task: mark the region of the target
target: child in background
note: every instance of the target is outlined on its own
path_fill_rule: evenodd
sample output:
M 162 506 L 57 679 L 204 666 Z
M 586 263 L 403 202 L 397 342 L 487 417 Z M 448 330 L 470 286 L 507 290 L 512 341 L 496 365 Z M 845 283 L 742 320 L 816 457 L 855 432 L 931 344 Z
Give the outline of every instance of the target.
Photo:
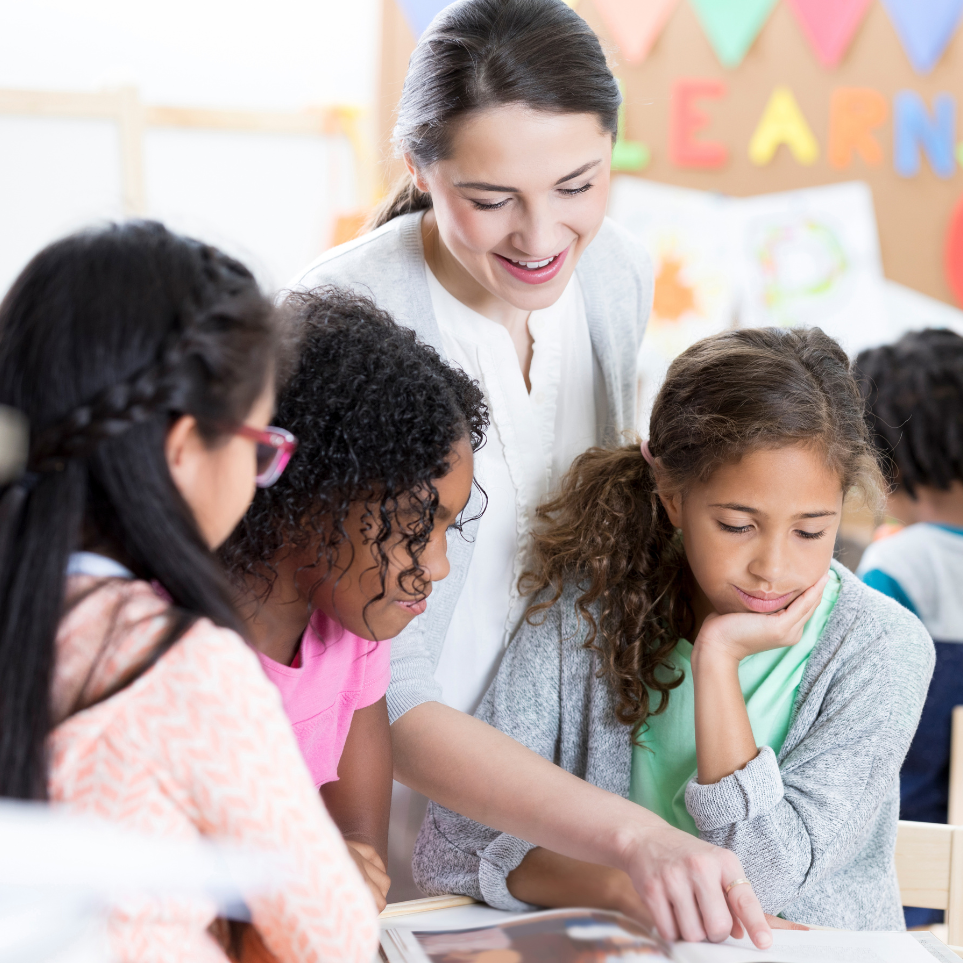
M 845 352 L 820 330 L 738 330 L 700 341 L 673 361 L 651 416 L 651 441 L 612 449 L 592 449 L 576 459 L 557 497 L 541 507 L 531 570 L 522 583 L 534 600 L 477 715 L 576 775 L 640 804 L 675 826 L 736 853 L 743 872 L 720 881 L 734 907 L 752 886 L 765 910 L 794 921 L 850 929 L 901 929 L 903 924 L 894 866 L 899 769 L 918 721 L 933 663 L 932 643 L 917 618 L 871 590 L 831 558 L 844 500 L 854 489 L 875 502 L 881 481 L 855 381 Z M 472 822 L 432 803 L 416 848 L 415 876 L 427 893 L 463 892 L 506 910 L 532 905 L 613 908 L 643 919 L 646 910 L 624 872 L 572 860 Z
M 0 493 L 0 796 L 53 801 L 139 831 L 184 841 L 208 835 L 245 848 L 279 852 L 289 873 L 281 889 L 247 896 L 254 930 L 277 961 L 370 961 L 378 941 L 374 905 L 313 788 L 277 695 L 243 638 L 228 583 L 213 553 L 242 517 L 258 483 L 269 483 L 293 443 L 266 425 L 273 409 L 275 334 L 273 310 L 247 269 L 213 248 L 172 234 L 156 223 L 132 223 L 71 236 L 46 248 L 25 268 L 0 306 L 0 402 L 23 412 L 32 429 L 27 471 Z M 114 957 L 132 963 L 226 960 L 208 930 L 217 913 L 213 901 L 141 898 L 111 914 L 108 933 Z
M 857 569 L 864 582 L 894 599 L 920 618 L 936 642 L 936 667 L 919 726 L 901 772 L 901 819 L 945 823 L 947 819 L 952 708 L 963 703 L 963 338 L 947 329 L 908 333 L 894 344 L 862 352 L 857 360 L 861 389 L 867 401 L 867 418 L 884 470 L 892 487 L 886 506 L 889 520 L 905 526 L 897 533 L 869 545 Z M 942 911 L 913 908 L 906 911 L 907 925 L 921 926 L 941 921 Z
M 279 484 L 259 493 L 222 554 L 242 592 L 239 603 L 265 670 L 277 686 L 313 780 L 382 909 L 390 882 L 385 870 L 392 773 L 391 743 L 385 697 L 389 681 L 390 640 L 425 610 L 433 583 L 448 575 L 447 533 L 458 528 L 473 482 L 473 452 L 483 444 L 487 415 L 480 388 L 461 371 L 445 364 L 435 352 L 367 300 L 331 288 L 289 295 L 298 337 L 297 368 L 279 395 L 276 422 L 299 437 L 300 447 Z

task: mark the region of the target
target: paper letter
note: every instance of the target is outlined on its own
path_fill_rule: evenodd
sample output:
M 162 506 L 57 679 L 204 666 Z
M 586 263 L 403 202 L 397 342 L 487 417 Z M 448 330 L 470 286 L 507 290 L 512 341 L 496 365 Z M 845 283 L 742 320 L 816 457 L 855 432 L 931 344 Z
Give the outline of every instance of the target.
M 831 95 L 828 157 L 832 166 L 841 169 L 851 165 L 854 152 L 858 153 L 867 164 L 876 166 L 882 163 L 883 157 L 882 147 L 871 132 L 885 122 L 889 114 L 889 104 L 882 94 L 871 88 L 837 88 Z
M 717 142 L 703 142 L 695 139 L 695 135 L 708 124 L 709 118 L 698 106 L 696 101 L 701 98 L 721 98 L 727 89 L 722 81 L 691 79 L 683 79 L 675 82 L 672 94 L 670 121 L 670 161 L 679 167 L 715 168 L 723 166 L 727 162 L 728 152 L 726 146 Z
M 950 178 L 955 171 L 955 159 L 954 155 L 956 110 L 955 98 L 947 94 L 937 95 L 934 99 L 934 112 L 931 118 L 921 97 L 916 92 L 905 90 L 898 93 L 894 100 L 894 162 L 897 172 L 904 177 L 912 177 L 920 172 L 920 146 L 924 150 L 935 173 L 942 178 Z
M 802 114 L 794 96 L 788 86 L 775 87 L 749 145 L 749 159 L 759 167 L 770 163 L 781 143 L 787 145 L 798 163 L 805 165 L 812 165 L 819 156 L 819 148 L 815 136 Z

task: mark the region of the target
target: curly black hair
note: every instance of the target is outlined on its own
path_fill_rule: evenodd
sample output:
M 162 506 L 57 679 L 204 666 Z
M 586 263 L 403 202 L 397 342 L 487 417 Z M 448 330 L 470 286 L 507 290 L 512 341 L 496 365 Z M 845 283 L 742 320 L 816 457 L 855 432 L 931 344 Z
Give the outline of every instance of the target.
M 410 591 L 420 592 L 418 559 L 430 536 L 439 499 L 433 481 L 448 473 L 453 444 L 466 437 L 475 452 L 484 444 L 489 415 L 480 386 L 462 371 L 446 364 L 432 347 L 418 341 L 413 331 L 398 324 L 370 300 L 331 286 L 290 294 L 284 303 L 293 316 L 294 356 L 279 394 L 274 424 L 293 432 L 300 444 L 284 474 L 270 489 L 259 489 L 248 511 L 220 553 L 232 577 L 239 583 L 262 583 L 256 594 L 265 597 L 276 579 L 275 561 L 283 549 L 303 549 L 317 541 L 318 561 L 343 569 L 342 546 L 349 543 L 344 524 L 353 504 L 365 502 L 364 524 L 369 524 L 380 567 L 382 593 L 370 602 L 383 598 L 388 568 L 387 544 L 395 532 L 398 511 L 405 513 L 404 542 L 413 564 L 399 578 L 414 581 Z
M 917 485 L 947 490 L 953 481 L 963 481 L 963 337 L 947 329 L 928 329 L 906 334 L 893 344 L 863 351 L 857 357 L 856 366 L 861 392 L 866 402 L 866 416 L 879 456 L 881 468 L 891 484 L 904 487 L 913 499 Z

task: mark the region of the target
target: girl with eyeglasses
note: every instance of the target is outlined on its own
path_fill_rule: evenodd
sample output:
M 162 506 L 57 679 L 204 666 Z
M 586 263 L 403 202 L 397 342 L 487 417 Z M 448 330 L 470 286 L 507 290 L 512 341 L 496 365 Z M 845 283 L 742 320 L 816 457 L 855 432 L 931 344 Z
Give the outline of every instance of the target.
M 463 511 L 473 487 L 474 452 L 483 444 L 488 413 L 479 386 L 368 300 L 329 288 L 289 296 L 298 342 L 296 368 L 279 395 L 276 420 L 298 436 L 300 446 L 287 473 L 273 488 L 259 492 L 222 554 L 237 582 L 249 634 L 268 676 L 277 684 L 312 778 L 380 907 L 384 907 L 390 881 L 385 870 L 392 777 L 392 755 L 386 696 L 390 675 L 390 641 L 424 612 L 433 584 L 449 575 L 447 538 L 460 543 Z
M 256 487 L 276 480 L 296 445 L 293 435 L 267 425 L 274 406 L 275 313 L 246 268 L 211 247 L 170 233 L 159 224 L 136 222 L 77 234 L 48 246 L 27 265 L 0 306 L 0 403 L 20 411 L 31 429 L 25 472 L 0 489 L 0 795 L 23 800 L 49 800 L 136 830 L 180 840 L 206 836 L 282 855 L 289 872 L 280 888 L 246 897 L 252 926 L 233 934 L 261 941 L 277 960 L 370 960 L 378 939 L 374 906 L 312 784 L 276 693 L 242 634 L 229 585 L 213 553 L 246 511 Z M 224 960 L 224 952 L 208 931 L 218 910 L 212 901 L 154 898 L 121 905 L 110 917 L 110 947 L 119 961 Z

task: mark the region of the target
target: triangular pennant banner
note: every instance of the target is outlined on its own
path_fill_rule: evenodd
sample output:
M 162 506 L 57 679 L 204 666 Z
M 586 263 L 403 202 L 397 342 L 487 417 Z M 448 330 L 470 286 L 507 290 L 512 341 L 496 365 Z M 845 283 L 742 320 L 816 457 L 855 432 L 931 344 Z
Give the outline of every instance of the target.
M 873 0 L 787 0 L 817 56 L 824 66 L 833 67 L 837 65 L 846 51 Z
M 645 58 L 666 24 L 679 0 L 595 0 L 594 5 L 608 30 L 629 63 L 639 63 Z
M 400 7 L 409 25 L 416 40 L 422 35 L 433 18 L 452 1 L 450 0 L 397 0 Z
M 706 35 L 722 64 L 730 68 L 738 66 L 762 28 L 777 0 L 690 0 Z
M 937 63 L 958 27 L 963 9 L 963 0 L 882 0 L 907 55 L 916 71 L 923 74 L 929 73 Z

